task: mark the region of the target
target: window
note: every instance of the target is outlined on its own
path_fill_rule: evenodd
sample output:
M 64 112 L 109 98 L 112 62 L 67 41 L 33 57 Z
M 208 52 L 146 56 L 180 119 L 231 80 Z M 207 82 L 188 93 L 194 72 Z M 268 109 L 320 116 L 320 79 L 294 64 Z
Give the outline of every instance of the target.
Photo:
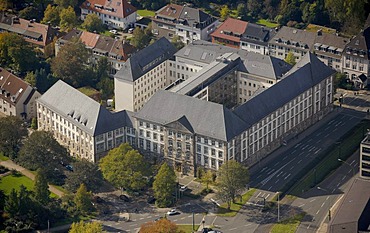
M 204 154 L 208 154 L 208 147 L 205 146 L 204 149 Z

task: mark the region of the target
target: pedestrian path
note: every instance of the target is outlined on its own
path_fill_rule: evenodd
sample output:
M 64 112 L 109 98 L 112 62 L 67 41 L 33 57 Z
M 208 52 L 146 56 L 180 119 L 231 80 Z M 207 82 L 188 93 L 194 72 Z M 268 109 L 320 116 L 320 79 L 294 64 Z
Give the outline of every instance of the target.
M 35 180 L 35 176 L 32 172 L 25 168 L 16 164 L 11 160 L 7 160 L 5 161 L 1 161 L 0 164 L 1 165 L 9 169 L 10 170 L 15 170 L 21 173 L 32 180 Z M 65 194 L 62 191 L 51 185 L 49 185 L 49 191 L 53 193 L 60 197 L 61 197 Z

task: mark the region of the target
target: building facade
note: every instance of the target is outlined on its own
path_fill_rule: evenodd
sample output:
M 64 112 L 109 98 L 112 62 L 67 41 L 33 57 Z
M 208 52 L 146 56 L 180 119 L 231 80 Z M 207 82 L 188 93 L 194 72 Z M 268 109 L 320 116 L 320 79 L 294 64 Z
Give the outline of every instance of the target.
M 188 44 L 193 41 L 198 40 L 210 40 L 210 35 L 215 29 L 219 21 L 214 17 L 206 13 L 201 10 L 193 8 L 186 6 L 182 6 L 175 4 L 169 4 L 162 8 L 157 11 L 156 14 L 152 19 L 152 29 L 154 33 L 157 37 L 165 37 L 170 40 L 176 35 L 178 36 L 183 43 Z
M 124 142 L 130 142 L 134 145 L 132 137 L 135 135 L 135 130 L 132 125 L 130 113 L 126 111 L 111 113 L 97 102 L 60 80 L 50 88 L 42 97 L 37 100 L 37 108 L 38 130 L 51 131 L 58 142 L 67 148 L 71 156 L 81 159 L 85 159 L 95 163 L 111 149 L 118 146 Z
M 133 27 L 135 22 L 137 18 L 136 8 L 131 5 L 127 0 L 87 0 L 80 6 L 81 12 L 81 19 L 83 22 L 88 14 L 94 14 L 98 15 L 101 20 L 103 24 L 107 25 L 109 27 L 117 29 L 125 29 L 129 27 Z
M 229 47 L 236 48 L 238 49 L 240 46 L 241 38 L 247 27 L 248 23 L 248 22 L 243 21 L 231 18 L 227 18 L 211 35 L 212 39 L 212 43 L 216 43 L 224 45 Z
M 125 41 L 111 38 L 111 37 L 101 35 L 85 31 L 81 31 L 76 29 L 72 29 L 69 33 L 58 39 L 55 44 L 55 56 L 57 56 L 59 52 L 63 45 L 67 43 L 71 43 L 71 41 L 78 40 L 85 44 L 86 48 L 88 48 L 92 55 L 89 60 L 89 64 L 93 67 L 97 65 L 100 58 L 102 57 L 106 57 L 110 66 L 109 75 L 113 76 L 115 74 L 121 69 L 131 54 L 137 50 L 134 47 Z
M 36 117 L 36 101 L 41 95 L 37 90 L 21 79 L 12 74 L 3 68 L 0 67 L 0 114 L 8 116 L 17 116 L 25 120 L 29 120 L 32 118 Z
M 363 140 L 360 145 L 360 177 L 366 179 L 370 179 L 370 138 L 369 133 Z
M 160 89 L 164 89 L 166 85 L 167 67 L 168 60 L 172 58 L 176 51 L 176 49 L 167 39 L 163 37 L 147 47 L 130 57 L 121 69 L 114 77 L 115 95 L 115 106 L 116 110 L 121 110 L 138 111 L 153 94 Z

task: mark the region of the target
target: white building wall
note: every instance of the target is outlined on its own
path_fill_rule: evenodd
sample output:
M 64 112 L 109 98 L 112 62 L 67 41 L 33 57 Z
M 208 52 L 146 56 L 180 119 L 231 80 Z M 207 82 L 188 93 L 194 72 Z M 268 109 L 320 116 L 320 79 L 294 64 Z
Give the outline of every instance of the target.
M 100 13 L 94 11 L 83 9 L 81 9 L 81 20 L 84 21 L 87 15 L 90 14 L 97 14 L 104 24 L 116 29 L 125 29 L 136 22 L 137 14 L 136 12 L 135 12 L 124 18 L 118 18 L 118 17 Z
M 263 55 L 267 55 L 269 54 L 268 49 L 268 45 L 264 46 L 257 44 L 253 44 L 255 43 L 241 41 L 240 44 L 240 48 L 247 51 L 252 52 L 258 53 Z
M 134 111 L 134 90 L 133 83 L 128 81 L 116 78 L 114 78 L 115 98 L 115 107 L 116 111 L 126 110 L 133 111 Z

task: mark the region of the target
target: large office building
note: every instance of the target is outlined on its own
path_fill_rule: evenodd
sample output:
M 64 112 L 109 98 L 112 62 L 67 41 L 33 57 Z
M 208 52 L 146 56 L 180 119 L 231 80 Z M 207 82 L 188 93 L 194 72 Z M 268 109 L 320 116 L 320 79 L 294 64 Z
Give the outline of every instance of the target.
M 367 134 L 367 135 L 363 140 L 360 145 L 360 176 L 361 178 L 370 179 L 370 134 Z
M 123 142 L 129 142 L 134 145 L 135 132 L 130 119 L 130 112 L 124 111 L 114 113 L 110 112 L 94 100 L 87 96 L 60 80 L 50 88 L 42 97 L 37 100 L 37 109 L 38 129 L 41 130 L 51 131 L 58 142 L 68 148 L 71 156 L 82 159 L 86 159 L 92 162 L 96 162 L 111 149 L 118 146 Z
M 154 43 L 143 49 L 132 56 L 131 56 L 120 70 L 114 77 L 115 97 L 115 104 L 116 110 L 121 110 L 138 111 L 155 92 L 166 87 L 166 79 L 168 70 L 167 65 L 168 60 L 173 57 L 177 49 L 165 38 L 163 37 Z
M 159 91 L 151 98 L 135 116 L 136 128 L 138 142 L 137 146 L 145 154 L 163 156 L 184 173 L 195 172 L 196 168 L 200 166 L 210 169 L 217 170 L 221 164 L 227 160 L 236 160 L 247 165 L 252 165 L 281 145 L 284 140 L 288 140 L 319 120 L 331 111 L 333 88 L 332 84 L 334 71 L 321 62 L 314 54 L 308 53 L 277 83 L 244 103 L 233 110 L 229 110 L 224 105 L 190 97 L 182 94 L 165 91 Z

